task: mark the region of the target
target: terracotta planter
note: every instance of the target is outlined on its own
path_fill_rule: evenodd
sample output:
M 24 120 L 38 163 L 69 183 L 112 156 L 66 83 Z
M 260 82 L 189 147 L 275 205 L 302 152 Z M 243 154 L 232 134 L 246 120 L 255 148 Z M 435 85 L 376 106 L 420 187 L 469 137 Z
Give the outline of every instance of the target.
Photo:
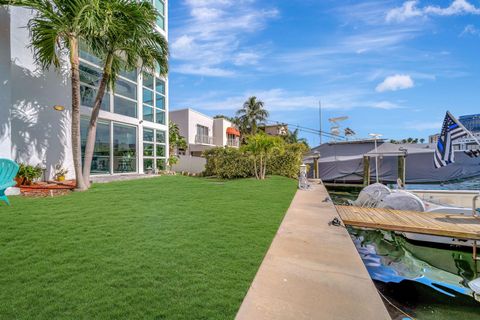
M 24 178 L 16 177 L 15 176 L 16 186 L 16 187 L 20 187 L 22 184 L 24 180 Z

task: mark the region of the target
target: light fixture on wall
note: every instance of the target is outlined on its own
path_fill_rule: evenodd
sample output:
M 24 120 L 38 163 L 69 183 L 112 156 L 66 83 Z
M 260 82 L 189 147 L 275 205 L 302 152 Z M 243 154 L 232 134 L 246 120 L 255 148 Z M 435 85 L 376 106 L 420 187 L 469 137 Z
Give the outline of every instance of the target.
M 64 111 L 65 109 L 65 107 L 61 105 L 54 105 L 53 108 L 55 111 Z

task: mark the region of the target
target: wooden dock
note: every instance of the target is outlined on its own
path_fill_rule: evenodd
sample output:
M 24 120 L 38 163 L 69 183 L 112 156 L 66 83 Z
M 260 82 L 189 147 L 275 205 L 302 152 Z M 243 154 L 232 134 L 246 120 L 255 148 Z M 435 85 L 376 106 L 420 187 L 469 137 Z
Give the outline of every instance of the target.
M 480 219 L 470 216 L 440 213 L 435 213 L 408 211 L 404 211 L 376 208 L 367 208 L 351 206 L 336 206 L 338 212 L 345 225 L 404 232 L 416 233 L 470 240 L 480 240 Z

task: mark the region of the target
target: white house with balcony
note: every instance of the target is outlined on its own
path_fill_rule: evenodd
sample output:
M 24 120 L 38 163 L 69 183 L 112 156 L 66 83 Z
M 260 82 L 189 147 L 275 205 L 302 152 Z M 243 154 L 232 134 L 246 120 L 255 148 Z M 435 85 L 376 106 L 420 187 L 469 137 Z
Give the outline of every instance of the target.
M 188 145 L 187 150 L 178 150 L 179 162 L 172 168 L 176 171 L 185 171 L 193 173 L 198 173 L 203 171 L 206 163 L 202 155 L 203 151 L 216 147 L 233 147 L 238 148 L 240 144 L 240 133 L 233 123 L 223 118 L 213 118 L 190 108 L 174 110 L 169 112 L 169 117 L 171 121 L 177 124 L 181 135 L 185 137 Z
M 0 158 L 8 158 L 33 165 L 40 165 L 45 168 L 45 179 L 52 178 L 55 165 L 60 164 L 69 170 L 68 178 L 74 177 L 71 143 L 71 88 L 68 62 L 64 64 L 61 72 L 40 70 L 34 62 L 33 52 L 29 47 L 30 41 L 29 32 L 25 27 L 33 14 L 31 10 L 15 7 L 8 8 L 2 7 L 0 11 Z M 164 169 L 168 158 L 168 79 L 160 76 L 158 70 L 143 73 L 140 69 L 121 73 L 114 88 L 110 88 L 105 95 L 99 117 L 92 167 L 92 176 L 99 175 L 138 174 Z M 82 150 L 85 145 L 88 122 L 96 92 L 101 76 L 102 67 L 98 59 L 81 46 L 79 50 L 80 60 L 81 104 L 81 132 Z M 161 14 L 157 20 L 156 31 L 168 38 L 168 7 L 167 0 L 153 0 L 153 4 Z

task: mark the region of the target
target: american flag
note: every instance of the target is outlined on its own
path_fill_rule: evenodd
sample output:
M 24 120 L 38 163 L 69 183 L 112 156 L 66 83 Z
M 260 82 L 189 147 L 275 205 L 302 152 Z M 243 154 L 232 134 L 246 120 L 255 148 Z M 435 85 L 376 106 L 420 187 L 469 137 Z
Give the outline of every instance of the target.
M 454 152 L 452 142 L 457 139 L 467 136 L 470 133 L 447 111 L 443 124 L 442 129 L 436 148 L 434 156 L 434 164 L 435 168 L 438 168 L 446 166 L 454 162 Z

